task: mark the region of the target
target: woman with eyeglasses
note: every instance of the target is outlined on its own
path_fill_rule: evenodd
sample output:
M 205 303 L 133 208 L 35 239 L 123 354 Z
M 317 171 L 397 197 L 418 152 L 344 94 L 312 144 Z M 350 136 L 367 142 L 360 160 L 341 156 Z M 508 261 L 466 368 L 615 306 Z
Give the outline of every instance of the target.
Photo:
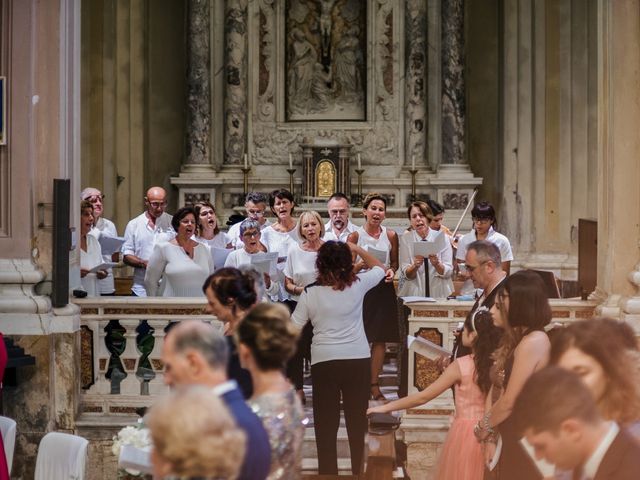
M 510 265 L 513 260 L 513 255 L 511 246 L 507 237 L 494 229 L 496 222 L 495 208 L 488 202 L 483 201 L 475 205 L 471 212 L 473 223 L 473 227 L 472 231 L 464 235 L 458 242 L 456 256 L 456 268 L 461 276 L 466 280 L 461 290 L 463 294 L 473 292 L 473 284 L 470 278 L 469 272 L 464 268 L 464 264 L 468 245 L 477 240 L 486 240 L 496 245 L 500 251 L 502 264 L 502 270 L 508 275 L 510 271 Z
M 180 297 L 203 297 L 202 284 L 213 271 L 213 261 L 209 247 L 192 239 L 196 231 L 196 213 L 192 207 L 183 207 L 176 212 L 171 221 L 171 225 L 177 233 L 176 237 L 168 242 L 156 243 L 148 263 L 145 276 L 145 288 L 149 296 Z
M 93 214 L 94 210 L 93 204 L 85 200 L 81 202 L 80 210 L 81 212 L 80 231 L 81 275 L 81 283 L 88 296 L 100 296 L 98 281 L 107 277 L 107 271 L 102 269 L 92 272 L 91 270 L 99 266 L 103 263 L 100 245 L 96 237 L 89 234 L 94 224 L 94 218 Z
M 542 278 L 536 273 L 530 270 L 521 270 L 506 278 L 497 295 L 496 301 L 491 309 L 494 324 L 503 330 L 503 336 L 495 353 L 494 376 L 492 392 L 488 395 L 486 413 L 476 426 L 474 432 L 478 441 L 484 445 L 485 453 L 485 460 L 489 461 L 494 457 L 499 436 L 502 441 L 502 448 L 497 467 L 497 479 L 538 480 L 542 477 L 520 443 L 521 437 L 518 433 L 518 419 L 512 414 L 515 402 L 525 383 L 533 373 L 545 367 L 549 361 L 550 341 L 543 328 L 551 321 L 551 310 Z M 498 399 L 492 404 L 494 392 L 500 392 Z
M 251 266 L 252 262 L 252 256 L 259 253 L 268 251 L 265 245 L 261 242 L 262 234 L 260 227 L 260 223 L 256 220 L 250 219 L 246 219 L 240 223 L 239 232 L 240 238 L 243 243 L 243 248 L 232 251 L 227 258 L 224 267 L 238 268 L 242 266 Z M 265 295 L 277 295 L 279 290 L 279 286 L 277 282 L 272 280 L 271 276 L 265 273 L 263 276 L 266 289 Z M 262 299 L 267 300 L 268 298 Z

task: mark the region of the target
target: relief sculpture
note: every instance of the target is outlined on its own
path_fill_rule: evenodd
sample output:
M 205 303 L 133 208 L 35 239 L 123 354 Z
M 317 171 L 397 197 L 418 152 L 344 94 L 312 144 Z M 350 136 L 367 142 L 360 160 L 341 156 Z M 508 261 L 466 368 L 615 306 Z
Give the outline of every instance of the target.
M 365 120 L 366 62 L 366 3 L 358 0 L 289 0 L 286 11 L 286 85 L 287 121 L 326 120 Z

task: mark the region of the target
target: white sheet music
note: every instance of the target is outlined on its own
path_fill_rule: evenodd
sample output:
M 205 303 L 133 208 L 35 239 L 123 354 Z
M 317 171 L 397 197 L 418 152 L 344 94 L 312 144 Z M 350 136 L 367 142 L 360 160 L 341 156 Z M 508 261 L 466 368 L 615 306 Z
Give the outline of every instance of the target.
M 446 241 L 447 243 L 446 235 L 441 231 L 436 236 L 433 241 L 419 241 L 413 243 L 414 255 L 419 255 L 425 257 L 432 255 L 436 255 L 444 249 L 446 248 Z

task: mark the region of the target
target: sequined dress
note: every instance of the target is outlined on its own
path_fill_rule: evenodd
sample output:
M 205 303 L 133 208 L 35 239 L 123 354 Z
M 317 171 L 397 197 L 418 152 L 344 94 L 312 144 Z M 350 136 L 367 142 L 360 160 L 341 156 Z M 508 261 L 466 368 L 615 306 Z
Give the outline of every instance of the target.
M 283 393 L 268 393 L 249 399 L 248 403 L 253 412 L 261 419 L 268 434 L 271 448 L 271 470 L 267 479 L 271 480 L 284 479 L 299 479 L 301 475 L 302 449 L 306 419 L 299 399 L 294 390 L 292 389 Z

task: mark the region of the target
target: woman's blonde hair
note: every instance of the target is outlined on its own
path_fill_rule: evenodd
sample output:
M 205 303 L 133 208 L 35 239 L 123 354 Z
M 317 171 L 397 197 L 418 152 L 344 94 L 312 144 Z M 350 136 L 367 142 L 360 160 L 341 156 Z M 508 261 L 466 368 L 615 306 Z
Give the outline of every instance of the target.
M 238 476 L 244 457 L 246 445 L 246 435 L 236 424 L 228 409 L 216 394 L 204 387 L 191 387 L 175 391 L 157 401 L 150 410 L 145 422 L 150 429 L 154 449 L 157 456 L 170 466 L 171 474 L 180 477 L 196 477 L 234 479 Z
M 305 218 L 310 216 L 316 219 L 320 227 L 320 232 L 319 236 L 321 240 L 325 234 L 325 227 L 321 217 L 319 213 L 313 210 L 304 210 L 300 215 L 298 219 L 297 232 L 300 239 L 306 239 L 303 233 L 303 228 L 302 226 Z

